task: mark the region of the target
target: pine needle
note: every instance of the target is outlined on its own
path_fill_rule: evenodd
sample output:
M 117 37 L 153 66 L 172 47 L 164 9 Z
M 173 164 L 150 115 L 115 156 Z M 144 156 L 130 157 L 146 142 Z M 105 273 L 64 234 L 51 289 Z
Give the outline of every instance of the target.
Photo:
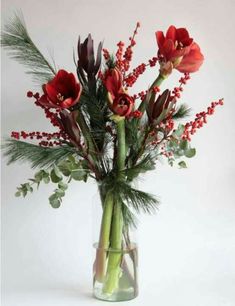
M 9 165 L 18 161 L 23 162 L 30 162 L 32 168 L 49 168 L 56 164 L 65 159 L 72 154 L 76 153 L 75 149 L 66 145 L 58 147 L 43 147 L 25 142 L 13 139 L 7 139 L 2 146 L 3 155 L 8 158 L 7 164 Z
M 8 23 L 5 25 L 1 34 L 1 44 L 9 53 L 10 57 L 27 67 L 27 73 L 32 75 L 35 81 L 40 81 L 40 86 L 42 82 L 46 82 L 51 79 L 56 73 L 54 69 L 50 64 L 45 58 L 36 46 L 31 39 L 27 30 L 23 17 L 21 13 L 16 13 L 13 17 L 9 19 Z
M 176 110 L 175 114 L 171 117 L 175 120 L 181 119 L 189 116 L 191 111 L 191 107 L 190 109 L 186 104 L 181 104 Z
M 114 190 L 115 194 L 118 194 L 123 203 L 135 210 L 138 213 L 142 212 L 151 214 L 155 212 L 158 206 L 159 202 L 156 198 L 156 197 L 150 194 L 136 189 L 131 187 L 130 185 L 124 182 L 118 182 L 114 183 Z

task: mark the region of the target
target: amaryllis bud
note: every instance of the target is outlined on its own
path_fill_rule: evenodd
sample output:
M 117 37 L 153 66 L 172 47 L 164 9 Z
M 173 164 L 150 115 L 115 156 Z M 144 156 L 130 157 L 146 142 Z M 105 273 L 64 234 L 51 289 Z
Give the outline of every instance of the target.
M 157 100 L 155 102 L 151 97 L 148 104 L 147 111 L 147 113 L 149 120 L 151 123 L 155 121 L 155 120 L 160 121 L 161 121 L 167 118 L 171 112 L 173 104 L 173 103 L 170 91 L 167 88 L 162 94 L 158 96 Z M 154 96 L 155 95 L 151 96 L 154 97 Z
M 158 53 L 159 55 L 165 63 L 170 62 L 172 63 L 174 68 L 175 68 L 181 72 L 185 73 L 189 73 L 197 71 L 203 63 L 204 58 L 201 52 L 199 47 L 193 40 L 189 35 L 188 31 L 184 28 L 175 28 L 174 26 L 170 26 L 167 31 L 165 36 L 162 31 L 156 31 L 156 37 L 159 49 Z
M 76 80 L 74 75 L 64 70 L 59 70 L 55 77 L 50 81 L 46 84 L 44 84 L 42 88 L 43 88 L 44 94 L 39 98 L 38 103 L 44 106 L 51 108 L 69 108 L 78 103 L 82 91 L 82 87 Z
M 98 46 L 96 59 L 94 53 L 94 47 L 93 40 L 90 34 L 87 37 L 82 44 L 80 41 L 80 37 L 79 37 L 77 49 L 78 53 L 78 57 L 77 70 L 78 74 L 81 78 L 83 82 L 89 81 L 87 82 L 93 82 L 97 73 L 98 73 L 101 64 L 102 50 L 102 43 L 100 42 Z
M 76 120 L 78 115 L 78 111 L 75 111 L 69 112 L 66 110 L 62 110 L 59 114 L 60 117 L 57 117 L 58 122 L 60 123 L 62 127 L 65 132 L 69 137 L 71 141 L 73 141 L 77 146 L 80 142 L 80 130 L 79 128 Z

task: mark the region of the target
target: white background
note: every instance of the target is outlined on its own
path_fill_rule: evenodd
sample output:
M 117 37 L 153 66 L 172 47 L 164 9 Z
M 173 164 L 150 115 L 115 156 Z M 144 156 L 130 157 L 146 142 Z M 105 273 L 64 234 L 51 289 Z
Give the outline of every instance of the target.
M 156 216 L 141 216 L 139 230 L 140 262 L 140 297 L 127 303 L 132 305 L 191 306 L 235 306 L 235 219 L 234 180 L 235 172 L 234 159 L 235 65 L 234 20 L 235 0 L 161 1 L 68 0 L 64 1 L 6 0 L 1 4 L 4 20 L 16 9 L 22 9 L 31 36 L 45 54 L 52 53 L 59 67 L 75 72 L 71 51 L 76 45 L 79 33 L 84 38 L 91 32 L 97 42 L 104 39 L 104 47 L 115 51 L 118 40 L 127 40 L 137 20 L 142 24 L 135 49 L 134 65 L 147 60 L 156 53 L 155 31 L 161 29 L 165 31 L 170 24 L 187 27 L 191 34 L 200 45 L 205 56 L 205 62 L 199 73 L 192 75 L 192 79 L 186 87 L 181 101 L 191 105 L 195 113 L 204 109 L 214 99 L 225 97 L 225 107 L 219 107 L 206 126 L 195 135 L 193 142 L 197 149 L 197 156 L 188 162 L 188 169 L 182 170 L 159 164 L 156 171 L 146 176 L 140 187 L 145 190 L 159 195 L 162 203 Z M 45 186 L 25 199 L 15 199 L 14 194 L 16 187 L 34 174 L 27 164 L 6 167 L 3 160 L 2 175 L 3 301 L 2 306 L 42 306 L 99 305 L 103 303 L 91 298 L 92 275 L 92 208 L 91 201 L 96 189 L 94 183 L 72 184 L 60 209 L 54 210 L 49 206 L 47 198 L 53 190 L 53 186 Z M 35 88 L 29 76 L 25 75 L 23 67 L 11 60 L 3 52 L 2 59 L 2 136 L 7 136 L 13 130 L 50 131 L 51 127 L 42 114 L 25 95 L 28 90 Z M 135 88 L 138 92 L 151 83 L 157 68 L 139 79 Z M 163 87 L 174 88 L 180 76 L 176 71 L 175 76 L 165 83 Z

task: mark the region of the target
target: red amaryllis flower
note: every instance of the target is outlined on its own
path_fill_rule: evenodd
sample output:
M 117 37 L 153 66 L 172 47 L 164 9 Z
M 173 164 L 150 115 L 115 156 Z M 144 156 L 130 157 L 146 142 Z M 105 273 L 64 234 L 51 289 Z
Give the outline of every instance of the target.
M 166 37 L 161 30 L 156 32 L 156 37 L 159 48 L 159 54 L 162 55 L 165 61 L 166 62 L 170 61 L 174 66 L 177 69 L 181 72 L 188 73 L 197 71 L 203 62 L 204 58 L 201 52 L 199 47 L 193 40 L 189 35 L 188 31 L 184 28 L 175 28 L 174 26 L 170 26 L 167 31 Z M 180 66 L 180 64 L 184 59 L 184 65 Z
M 68 108 L 76 104 L 79 100 L 81 94 L 82 88 L 80 84 L 76 80 L 74 75 L 64 70 L 59 70 L 55 77 L 50 81 L 42 86 L 44 93 L 40 99 L 39 98 L 39 103 L 44 106 L 51 108 Z
M 134 102 L 133 98 L 128 95 L 124 90 L 122 86 L 122 76 L 120 71 L 116 68 L 107 71 L 104 78 L 104 84 L 108 92 L 108 97 L 110 109 L 112 110 L 114 114 L 121 116 L 127 116 L 132 112 L 134 104 Z
M 134 105 L 134 101 L 133 100 L 129 95 L 124 93 L 121 93 L 117 95 L 112 102 L 113 102 L 110 107 L 112 111 L 116 114 L 120 116 L 128 116 L 132 111 Z

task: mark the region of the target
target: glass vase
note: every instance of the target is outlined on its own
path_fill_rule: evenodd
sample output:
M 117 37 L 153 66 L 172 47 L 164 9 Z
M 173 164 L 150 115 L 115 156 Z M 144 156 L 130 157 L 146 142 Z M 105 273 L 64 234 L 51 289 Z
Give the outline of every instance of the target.
M 129 224 L 126 224 L 125 219 L 123 214 L 126 213 L 126 208 L 110 190 L 94 198 L 93 203 L 93 242 L 95 259 L 93 266 L 93 294 L 95 298 L 106 301 L 125 301 L 133 299 L 138 296 L 138 280 L 137 276 L 138 264 L 138 252 L 136 240 L 136 233 L 134 227 Z

